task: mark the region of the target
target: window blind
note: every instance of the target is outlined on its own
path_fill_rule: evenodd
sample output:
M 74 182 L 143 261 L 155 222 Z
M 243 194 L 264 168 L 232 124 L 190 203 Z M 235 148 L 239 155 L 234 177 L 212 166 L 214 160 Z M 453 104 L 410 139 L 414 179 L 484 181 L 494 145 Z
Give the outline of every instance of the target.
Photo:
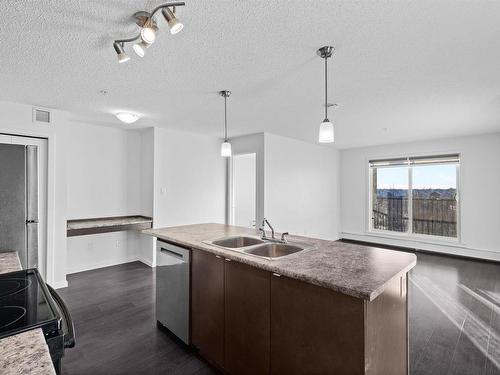
M 397 166 L 419 165 L 442 164 L 450 164 L 454 163 L 458 164 L 460 162 L 460 158 L 459 154 L 450 154 L 446 155 L 431 156 L 421 157 L 414 157 L 398 158 L 386 159 L 370 160 L 369 163 L 370 167 Z

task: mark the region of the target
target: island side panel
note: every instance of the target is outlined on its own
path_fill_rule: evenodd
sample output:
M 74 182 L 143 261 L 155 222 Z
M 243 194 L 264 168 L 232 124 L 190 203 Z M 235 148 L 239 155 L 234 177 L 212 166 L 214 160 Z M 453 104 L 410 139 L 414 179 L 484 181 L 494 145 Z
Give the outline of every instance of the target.
M 199 349 L 201 355 L 206 359 L 222 369 L 224 366 L 224 259 L 210 253 L 193 249 L 191 261 L 191 341 L 193 345 Z
M 225 281 L 225 327 L 224 331 L 225 339 L 225 348 L 224 369 L 229 374 L 247 375 L 268 374 L 270 363 L 270 273 L 245 264 L 233 261 L 226 261 L 224 265 Z
M 365 301 L 365 374 L 370 375 L 382 374 L 391 375 L 408 374 L 408 292 L 407 285 L 408 281 L 407 274 L 393 278 L 387 285 L 383 293 L 378 296 L 374 301 Z
M 273 275 L 271 279 L 271 374 L 285 374 L 289 375 L 300 374 L 330 374 L 347 375 L 364 374 L 364 300 L 345 295 L 331 290 L 286 277 Z

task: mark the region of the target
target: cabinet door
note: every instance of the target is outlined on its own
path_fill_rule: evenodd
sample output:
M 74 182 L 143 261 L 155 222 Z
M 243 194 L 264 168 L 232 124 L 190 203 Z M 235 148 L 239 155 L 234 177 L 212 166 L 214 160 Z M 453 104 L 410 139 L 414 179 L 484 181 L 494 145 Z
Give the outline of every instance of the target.
M 270 366 L 270 276 L 268 272 L 233 261 L 225 261 L 225 370 L 232 375 L 249 374 L 253 375 L 268 374 Z
M 295 374 L 364 374 L 364 305 L 363 300 L 355 298 L 303 282 L 285 277 L 272 274 L 271 283 L 271 374 Z
M 192 344 L 200 350 L 200 354 L 208 360 L 221 367 L 224 365 L 224 259 L 209 253 L 202 251 L 193 250 L 192 257 L 191 273 L 192 277 L 191 302 L 191 338 Z

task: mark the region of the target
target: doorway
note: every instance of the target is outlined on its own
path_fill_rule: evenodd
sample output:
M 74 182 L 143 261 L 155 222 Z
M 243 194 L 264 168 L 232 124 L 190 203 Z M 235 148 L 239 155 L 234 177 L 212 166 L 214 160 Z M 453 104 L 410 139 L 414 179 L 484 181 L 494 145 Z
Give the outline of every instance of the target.
M 30 264 L 37 267 L 43 278 L 46 279 L 47 269 L 47 188 L 48 166 L 48 152 L 47 139 L 4 134 L 0 134 L 0 145 L 4 144 L 11 145 L 20 145 L 26 147 L 26 162 L 34 165 L 30 170 L 27 180 L 35 181 L 33 185 L 26 183 L 26 187 L 31 186 L 32 188 L 31 195 L 34 197 L 29 201 L 34 202 L 34 207 L 30 207 L 28 201 L 26 201 L 26 237 L 27 235 L 26 245 L 35 248 L 36 255 L 34 261 L 29 261 L 25 258 L 23 266 L 26 267 Z M 23 263 L 23 256 L 20 255 L 21 260 Z M 26 194 L 30 193 L 27 189 Z M 35 243 L 30 245 L 31 241 Z
M 247 227 L 255 227 L 256 225 L 256 164 L 256 153 L 250 153 L 248 154 L 238 154 L 233 156 L 231 161 L 232 165 L 232 182 L 231 219 L 230 221 L 232 225 Z

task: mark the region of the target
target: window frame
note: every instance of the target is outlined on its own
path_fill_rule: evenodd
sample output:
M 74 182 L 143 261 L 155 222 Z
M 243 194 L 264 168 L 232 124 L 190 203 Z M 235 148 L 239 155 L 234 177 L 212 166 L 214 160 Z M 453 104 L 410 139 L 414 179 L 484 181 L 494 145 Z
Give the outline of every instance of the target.
M 463 163 L 463 159 L 460 152 L 442 152 L 444 153 L 412 154 L 387 157 L 381 156 L 371 157 L 366 159 L 367 173 L 367 192 L 368 196 L 365 216 L 367 220 L 367 234 L 396 239 L 421 241 L 422 242 L 428 241 L 432 243 L 445 243 L 462 244 L 461 224 L 462 220 L 461 214 L 462 188 L 460 174 Z M 408 230 L 405 232 L 400 232 L 381 229 L 377 229 L 373 227 L 373 200 L 372 196 L 373 178 L 372 168 L 370 164 L 370 160 L 412 159 L 410 158 L 431 158 L 449 154 L 458 155 L 459 161 L 456 166 L 456 186 L 457 192 L 456 196 L 457 202 L 457 215 L 457 237 L 450 237 L 426 234 L 413 233 L 413 206 L 412 202 L 413 196 L 413 164 L 407 163 L 408 171 Z M 436 163 L 433 165 L 449 165 L 449 163 Z

